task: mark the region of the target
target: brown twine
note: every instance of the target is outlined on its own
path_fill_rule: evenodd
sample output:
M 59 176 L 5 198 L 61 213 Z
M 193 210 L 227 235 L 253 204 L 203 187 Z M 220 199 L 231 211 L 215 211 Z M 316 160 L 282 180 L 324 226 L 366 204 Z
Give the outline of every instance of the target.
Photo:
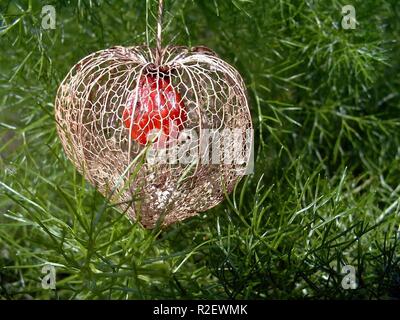
M 163 0 L 159 0 L 158 14 L 157 23 L 157 30 L 156 49 L 156 57 L 155 62 L 157 66 L 160 66 L 161 65 L 162 55 L 162 24 L 163 4 Z

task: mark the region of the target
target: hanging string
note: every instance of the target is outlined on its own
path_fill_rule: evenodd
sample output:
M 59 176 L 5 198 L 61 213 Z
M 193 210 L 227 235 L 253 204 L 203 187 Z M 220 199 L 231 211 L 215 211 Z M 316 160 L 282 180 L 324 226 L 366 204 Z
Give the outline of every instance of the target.
M 162 24 L 163 4 L 163 0 L 159 0 L 158 14 L 157 21 L 157 30 L 156 49 L 156 55 L 155 62 L 157 66 L 160 66 L 162 58 Z

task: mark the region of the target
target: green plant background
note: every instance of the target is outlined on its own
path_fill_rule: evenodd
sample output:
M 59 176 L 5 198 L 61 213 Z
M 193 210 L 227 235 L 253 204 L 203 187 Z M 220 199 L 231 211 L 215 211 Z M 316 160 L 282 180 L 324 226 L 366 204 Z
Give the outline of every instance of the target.
M 185 45 L 207 45 L 239 70 L 243 76 L 248 90 L 256 137 L 255 174 L 245 178 L 222 204 L 213 209 L 163 230 L 148 231 L 131 222 L 117 211 L 92 187 L 85 182 L 66 158 L 56 134 L 53 103 L 58 85 L 74 63 L 91 52 L 116 45 L 154 44 L 155 13 L 158 5 L 155 0 L 119 1 L 84 0 L 76 1 L 0 0 L 0 297 L 4 299 L 79 299 L 232 298 L 236 299 L 337 298 L 400 298 L 399 230 L 400 196 L 400 62 L 400 2 L 396 0 L 307 1 L 287 0 L 165 0 L 164 42 Z M 57 13 L 56 30 L 41 29 L 41 9 L 44 4 L 54 4 Z M 57 272 L 56 290 L 45 290 L 41 288 L 42 266 L 49 263 L 55 265 Z M 357 28 L 353 30 L 343 30 L 341 7 L 351 3 L 356 9 Z M 344 290 L 341 285 L 343 265 L 353 265 L 356 271 L 357 290 Z

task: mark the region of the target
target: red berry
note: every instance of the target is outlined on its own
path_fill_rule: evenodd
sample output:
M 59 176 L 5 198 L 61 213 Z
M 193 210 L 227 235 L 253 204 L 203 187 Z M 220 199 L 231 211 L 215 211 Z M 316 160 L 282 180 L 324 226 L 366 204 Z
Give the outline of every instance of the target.
M 158 131 L 162 130 L 162 132 L 168 139 L 172 133 L 171 125 L 177 127 L 180 132 L 184 127 L 184 123 L 187 119 L 187 112 L 181 96 L 178 91 L 173 88 L 168 78 L 161 78 L 150 75 L 142 76 L 139 82 L 138 94 L 136 108 L 132 104 L 124 109 L 122 117 L 125 127 L 130 129 L 132 139 L 144 146 L 148 141 L 148 134 L 153 130 Z

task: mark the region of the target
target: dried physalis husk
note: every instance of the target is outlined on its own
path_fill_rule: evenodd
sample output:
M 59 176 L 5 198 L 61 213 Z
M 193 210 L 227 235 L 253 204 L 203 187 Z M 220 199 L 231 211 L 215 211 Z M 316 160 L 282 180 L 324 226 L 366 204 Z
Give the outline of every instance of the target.
M 135 47 L 115 47 L 94 53 L 82 59 L 70 71 L 59 87 L 55 103 L 57 130 L 66 154 L 82 175 L 114 204 L 145 227 L 152 228 L 158 223 L 166 225 L 182 220 L 219 204 L 251 166 L 252 124 L 243 80 L 237 71 L 207 47 L 167 47 L 163 49 L 159 65 L 155 65 L 155 50 L 145 46 Z

